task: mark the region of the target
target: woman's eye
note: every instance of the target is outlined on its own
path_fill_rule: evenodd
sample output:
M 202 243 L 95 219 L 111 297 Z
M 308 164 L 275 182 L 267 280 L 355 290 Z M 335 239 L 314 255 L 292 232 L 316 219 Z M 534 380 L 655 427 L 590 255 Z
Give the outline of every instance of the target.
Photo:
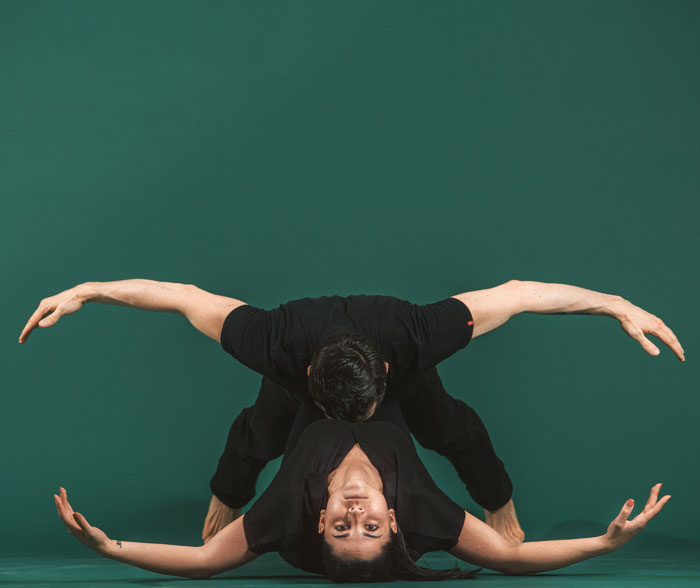
M 347 529 L 346 528 L 344 525 L 343 525 L 335 525 L 335 530 L 341 532 Z
M 367 526 L 366 524 L 366 529 L 371 532 L 376 531 L 378 528 L 378 526 L 373 524 L 368 524 Z

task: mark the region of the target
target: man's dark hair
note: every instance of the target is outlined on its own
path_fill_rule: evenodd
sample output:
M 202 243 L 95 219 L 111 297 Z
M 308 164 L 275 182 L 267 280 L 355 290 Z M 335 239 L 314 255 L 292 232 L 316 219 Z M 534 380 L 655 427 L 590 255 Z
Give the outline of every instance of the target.
M 415 563 L 416 555 L 409 550 L 400 528 L 397 533 L 392 533 L 390 538 L 384 545 L 379 555 L 370 560 L 344 559 L 333 553 L 331 548 L 324 538 L 322 542 L 322 560 L 328 577 L 335 583 L 383 582 L 396 580 L 415 581 L 461 579 L 472 579 L 477 569 L 464 571 L 457 567 L 450 569 L 434 569 L 421 567 Z
M 324 340 L 313 355 L 309 377 L 309 392 L 314 401 L 325 410 L 328 417 L 356 422 L 365 421 L 373 404 L 382 402 L 385 390 L 387 376 L 383 356 L 370 340 L 363 336 L 355 334 L 336 334 Z

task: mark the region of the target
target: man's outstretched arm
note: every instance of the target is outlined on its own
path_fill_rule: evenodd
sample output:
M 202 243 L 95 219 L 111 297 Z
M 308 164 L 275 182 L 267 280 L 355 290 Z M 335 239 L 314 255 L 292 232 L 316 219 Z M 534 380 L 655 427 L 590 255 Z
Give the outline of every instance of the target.
M 543 314 L 586 314 L 610 316 L 618 320 L 622 328 L 629 336 L 638 341 L 645 350 L 652 355 L 659 355 L 660 351 L 645 335 L 650 334 L 659 338 L 674 352 L 681 361 L 685 360 L 684 351 L 674 333 L 665 325 L 661 319 L 634 305 L 620 296 L 605 294 L 570 285 L 511 280 L 494 288 L 464 293 L 452 296 L 465 304 L 470 310 L 474 320 L 474 328 L 472 338 L 480 336 L 500 326 L 513 316 L 523 312 Z
M 54 325 L 62 316 L 76 312 L 87 302 L 120 305 L 150 311 L 175 313 L 186 317 L 197 330 L 218 342 L 224 321 L 231 311 L 245 303 L 236 299 L 212 294 L 192 285 L 163 282 L 141 279 L 131 279 L 114 282 L 89 282 L 79 285 L 43 300 L 30 318 L 20 334 L 19 342 L 23 344 L 37 326 L 44 328 Z

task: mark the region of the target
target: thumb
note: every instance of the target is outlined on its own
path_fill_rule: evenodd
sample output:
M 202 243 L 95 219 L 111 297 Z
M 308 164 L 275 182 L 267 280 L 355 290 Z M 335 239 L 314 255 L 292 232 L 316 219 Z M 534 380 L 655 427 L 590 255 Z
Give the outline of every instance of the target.
M 641 345 L 649 354 L 653 356 L 657 356 L 660 354 L 660 350 L 648 339 L 642 335 L 638 340 Z
M 85 518 L 80 513 L 74 512 L 73 517 L 76 522 L 81 528 L 83 530 L 87 532 L 91 529 L 91 527 Z
M 53 313 L 39 321 L 38 326 L 44 328 L 49 327 L 55 324 L 59 319 L 62 314 L 57 308 Z
M 630 498 L 623 506 L 620 512 L 615 520 L 616 523 L 622 526 L 628 519 L 634 507 L 634 500 Z

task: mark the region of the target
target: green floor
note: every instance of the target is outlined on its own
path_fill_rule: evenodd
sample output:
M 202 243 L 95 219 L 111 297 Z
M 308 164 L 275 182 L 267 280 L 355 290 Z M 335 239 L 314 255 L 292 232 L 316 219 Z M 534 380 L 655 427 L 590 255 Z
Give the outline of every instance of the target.
M 252 586 L 257 587 L 285 585 L 304 586 L 315 586 L 329 583 L 321 578 L 304 574 L 288 566 L 276 556 L 265 556 L 240 569 L 209 580 L 190 580 L 160 576 L 96 557 L 78 558 L 60 558 L 21 557 L 0 559 L 0 587 L 25 586 L 34 588 L 47 586 L 88 588 L 93 586 L 115 588 L 122 586 L 181 586 L 189 588 L 208 586 Z M 489 572 L 481 572 L 475 581 L 490 588 L 597 586 L 646 588 L 657 587 L 700 587 L 700 554 L 692 552 L 678 553 L 649 553 L 615 554 L 581 563 L 561 571 L 527 577 L 509 577 Z M 434 557 L 422 560 L 434 566 L 451 565 L 452 559 Z M 471 581 L 462 581 L 473 587 L 478 584 Z M 446 585 L 456 585 L 456 581 Z M 398 586 L 398 582 L 390 585 Z

